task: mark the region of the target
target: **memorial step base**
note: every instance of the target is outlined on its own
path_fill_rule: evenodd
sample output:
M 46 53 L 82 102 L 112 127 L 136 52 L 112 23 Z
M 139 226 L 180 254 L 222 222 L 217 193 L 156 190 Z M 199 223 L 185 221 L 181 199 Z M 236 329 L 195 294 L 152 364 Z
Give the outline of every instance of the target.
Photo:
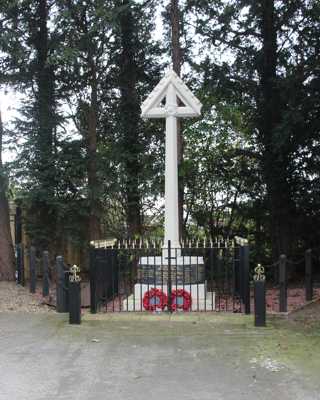
M 192 299 L 190 311 L 215 311 L 215 292 L 207 292 L 207 286 L 205 282 L 201 284 L 185 285 L 172 285 L 172 291 L 182 289 L 186 291 L 191 294 L 191 299 Z M 155 285 L 135 284 L 134 294 L 123 300 L 122 305 L 123 311 L 145 311 L 143 304 L 143 298 L 146 292 L 154 288 L 159 289 L 167 295 L 167 285 Z M 164 311 L 167 309 L 165 307 Z
M 191 311 L 215 311 L 215 293 L 213 292 L 208 292 L 207 294 L 207 298 L 205 299 L 200 299 L 197 301 L 193 301 L 192 304 L 190 312 Z M 141 302 L 139 297 L 139 299 L 134 299 L 133 295 L 123 301 L 122 307 L 122 311 L 134 312 L 135 311 L 137 312 L 142 311 L 146 311 L 143 306 L 142 302 Z M 166 307 L 163 311 L 167 311 Z M 159 311 L 161 310 L 156 310 Z

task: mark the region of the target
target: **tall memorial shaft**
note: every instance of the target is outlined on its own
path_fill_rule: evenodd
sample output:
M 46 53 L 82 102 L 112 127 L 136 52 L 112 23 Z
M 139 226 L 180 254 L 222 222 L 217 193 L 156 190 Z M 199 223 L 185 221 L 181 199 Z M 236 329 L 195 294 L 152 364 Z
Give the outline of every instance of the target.
M 178 185 L 177 118 L 190 118 L 200 116 L 202 105 L 175 72 L 170 70 L 154 89 L 142 105 L 142 118 L 166 118 L 165 145 L 165 211 L 164 244 L 161 256 L 141 257 L 139 261 L 138 274 L 138 282 L 135 287 L 134 299 L 141 298 L 141 294 L 146 293 L 151 286 L 168 292 L 168 274 L 170 269 L 170 281 L 175 289 L 188 289 L 191 296 L 198 299 L 197 306 L 199 310 L 199 300 L 206 303 L 206 290 L 203 258 L 198 256 L 183 255 L 180 243 L 179 232 Z M 168 267 L 168 244 L 170 240 L 172 250 L 170 260 L 171 268 Z
M 173 85 L 169 84 L 166 97 L 166 107 L 167 111 L 165 141 L 165 208 L 164 247 L 166 247 L 170 239 L 171 243 L 171 246 L 176 249 L 180 248 L 179 231 L 179 221 L 178 198 L 178 160 L 177 137 L 177 118 L 175 114 L 177 109 L 177 99 L 176 92 Z

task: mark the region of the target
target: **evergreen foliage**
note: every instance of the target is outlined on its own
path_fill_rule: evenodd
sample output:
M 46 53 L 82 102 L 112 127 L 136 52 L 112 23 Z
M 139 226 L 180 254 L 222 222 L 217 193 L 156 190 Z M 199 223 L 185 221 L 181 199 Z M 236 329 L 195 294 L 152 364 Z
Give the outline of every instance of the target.
M 182 76 L 204 104 L 202 119 L 182 124 L 183 150 L 179 171 L 183 184 L 183 229 L 186 235 L 243 235 L 252 240 L 257 258 L 275 257 L 282 253 L 293 254 L 303 248 L 316 245 L 319 237 L 320 211 L 320 6 L 317 1 L 307 0 L 216 1 L 192 0 L 165 2 L 164 6 L 165 36 L 162 41 L 155 39 L 158 5 L 157 1 L 110 0 L 2 0 L 0 7 L 0 84 L 23 93 L 24 99 L 19 110 L 19 117 L 5 128 L 6 143 L 16 154 L 15 160 L 7 166 L 14 194 L 23 202 L 27 229 L 31 239 L 44 248 L 50 246 L 59 251 L 68 239 L 82 246 L 90 240 L 110 236 L 161 235 L 163 212 L 161 197 L 164 189 L 164 121 L 143 121 L 140 117 L 140 104 L 159 80 L 171 56 L 183 64 Z

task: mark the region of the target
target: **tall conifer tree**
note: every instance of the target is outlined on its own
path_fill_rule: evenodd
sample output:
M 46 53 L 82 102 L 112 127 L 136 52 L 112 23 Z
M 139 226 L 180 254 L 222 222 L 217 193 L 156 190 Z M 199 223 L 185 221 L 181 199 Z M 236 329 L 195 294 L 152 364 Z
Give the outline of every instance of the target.
M 2 159 L 3 128 L 1 116 L 1 111 L 0 113 L 0 228 L 1 226 L 0 235 L 0 280 L 8 280 L 10 281 L 15 279 L 15 271 L 14 254 L 11 233 L 10 224 L 9 207 L 7 195 L 7 182 L 3 164 Z

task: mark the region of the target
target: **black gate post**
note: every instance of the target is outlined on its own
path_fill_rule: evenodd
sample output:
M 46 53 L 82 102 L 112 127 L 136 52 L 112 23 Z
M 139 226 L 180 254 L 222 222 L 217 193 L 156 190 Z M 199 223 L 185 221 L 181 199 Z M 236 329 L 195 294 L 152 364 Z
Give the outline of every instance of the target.
M 250 277 L 249 256 L 249 246 L 250 245 L 246 244 L 243 247 L 243 258 L 244 256 L 243 265 L 243 292 L 244 298 L 243 298 L 245 309 L 245 314 L 250 314 Z
M 63 313 L 68 312 L 68 292 L 67 294 L 68 288 L 66 287 L 66 283 L 63 256 L 57 256 L 56 259 L 57 280 L 56 293 L 56 309 L 58 313 Z
M 280 292 L 279 311 L 282 312 L 287 312 L 287 262 L 286 255 L 282 255 L 280 256 L 279 265 L 279 278 Z
M 239 251 L 237 247 L 236 247 L 234 248 L 233 249 L 233 258 L 232 271 L 233 279 L 232 283 L 233 291 L 233 296 L 239 295 L 240 291 L 239 271 L 239 258 L 240 256 Z
M 95 248 L 91 247 L 90 247 L 90 267 L 89 271 L 90 279 L 90 312 L 93 314 L 97 313 L 97 303 L 96 284 L 96 278 L 97 280 L 96 271 Z
M 313 298 L 313 279 L 312 272 L 313 274 L 312 268 L 313 270 L 312 259 L 312 251 L 313 250 L 309 249 L 305 251 L 305 281 L 306 279 L 305 285 L 305 289 L 306 301 L 311 301 Z
M 43 266 L 43 275 L 42 280 L 43 278 L 42 287 L 42 296 L 45 297 L 49 295 L 49 253 L 48 251 L 44 251 L 43 254 L 43 258 L 42 262 Z
M 239 244 L 239 271 L 238 275 L 239 285 L 239 290 L 238 288 L 240 298 L 243 303 L 244 303 L 244 248 L 242 244 Z
M 171 271 L 171 240 L 168 240 L 168 270 L 167 287 L 168 305 L 168 310 L 171 314 L 172 310 L 172 306 L 171 302 L 172 298 L 172 290 Z
M 69 279 L 69 324 L 81 324 L 81 290 L 80 283 L 81 279 L 79 275 L 80 268 L 75 265 L 70 268 Z
M 30 293 L 35 293 L 36 291 L 36 251 L 35 247 L 31 246 L 29 252 L 29 262 L 30 282 Z
M 259 264 L 255 269 L 254 282 L 254 296 L 255 318 L 255 327 L 262 327 L 266 326 L 266 290 L 265 279 L 264 268 Z
M 239 246 L 239 270 L 238 279 L 239 293 L 241 300 L 244 305 L 245 314 L 250 314 L 250 303 L 251 299 L 250 292 L 250 270 L 249 257 L 250 251 L 247 239 L 237 238 L 237 242 Z

